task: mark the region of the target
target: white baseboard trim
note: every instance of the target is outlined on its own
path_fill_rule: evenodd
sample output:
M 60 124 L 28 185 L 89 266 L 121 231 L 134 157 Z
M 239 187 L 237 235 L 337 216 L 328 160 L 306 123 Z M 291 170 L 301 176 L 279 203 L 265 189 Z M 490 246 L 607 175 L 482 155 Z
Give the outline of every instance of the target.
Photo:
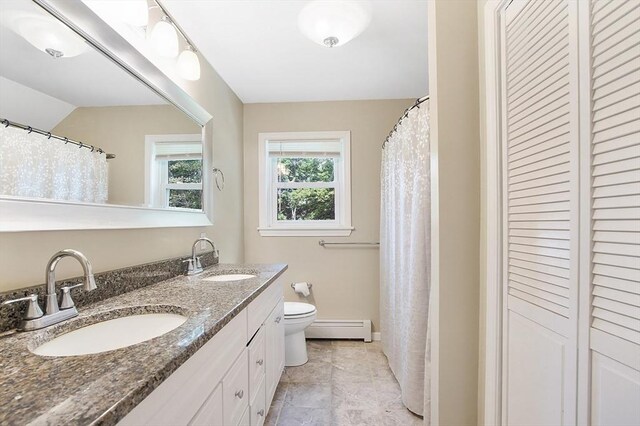
M 366 342 L 372 342 L 371 320 L 315 320 L 305 331 L 306 338 L 329 339 L 362 339 Z
M 372 335 L 372 340 L 375 341 L 381 341 L 381 333 L 379 332 L 373 332 Z

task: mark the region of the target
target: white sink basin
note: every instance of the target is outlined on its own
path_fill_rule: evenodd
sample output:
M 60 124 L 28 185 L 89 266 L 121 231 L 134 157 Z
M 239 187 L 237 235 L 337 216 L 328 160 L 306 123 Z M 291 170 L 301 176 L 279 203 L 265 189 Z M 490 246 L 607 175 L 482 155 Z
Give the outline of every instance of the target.
M 32 351 L 36 354 L 44 356 L 72 356 L 94 354 L 123 348 L 143 342 L 162 335 L 180 326 L 188 319 L 183 315 L 165 313 L 152 313 L 150 314 L 132 315 L 96 323 L 61 335 L 41 345 Z
M 203 277 L 203 281 L 222 282 L 235 281 L 244 280 L 256 277 L 256 275 L 248 274 L 227 274 L 225 275 L 216 275 L 204 278 Z

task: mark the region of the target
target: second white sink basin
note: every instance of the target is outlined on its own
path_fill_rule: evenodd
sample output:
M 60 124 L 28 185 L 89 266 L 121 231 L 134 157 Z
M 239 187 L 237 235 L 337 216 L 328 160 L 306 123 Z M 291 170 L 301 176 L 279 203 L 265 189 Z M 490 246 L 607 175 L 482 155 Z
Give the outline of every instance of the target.
M 61 335 L 35 348 L 32 353 L 43 356 L 72 356 L 94 354 L 127 347 L 143 342 L 162 335 L 180 326 L 188 319 L 184 316 L 168 313 L 149 313 L 151 314 L 132 315 L 96 323 Z
M 224 275 L 216 275 L 203 278 L 203 281 L 221 282 L 234 281 L 244 280 L 256 277 L 256 275 L 248 274 L 228 274 Z

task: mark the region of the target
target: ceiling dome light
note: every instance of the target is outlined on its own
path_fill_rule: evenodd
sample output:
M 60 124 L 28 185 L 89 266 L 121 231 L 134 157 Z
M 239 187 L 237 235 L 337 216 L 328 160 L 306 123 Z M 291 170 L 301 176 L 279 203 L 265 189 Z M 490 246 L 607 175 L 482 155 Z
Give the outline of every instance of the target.
M 18 17 L 14 23 L 16 32 L 36 48 L 50 55 L 55 58 L 68 58 L 80 55 L 87 50 L 87 46 L 83 39 L 63 24 L 52 18 L 32 15 Z
M 341 1 L 321 0 L 315 0 L 306 5 L 298 15 L 298 24 L 301 32 L 313 41 L 327 47 L 342 46 L 362 33 L 371 22 L 371 4 L 367 1 L 361 1 L 345 0 Z
M 174 58 L 178 55 L 179 47 L 179 43 L 177 33 L 174 27 L 167 16 L 164 16 L 161 21 L 155 24 L 149 38 L 150 43 L 159 56 L 170 58 Z
M 189 47 L 181 53 L 178 59 L 177 64 L 178 71 L 181 77 L 187 80 L 194 81 L 200 79 L 200 64 L 199 59 L 197 55 L 193 50 L 191 46 L 187 46 Z
M 148 25 L 149 13 L 149 8 L 147 0 L 83 0 L 94 12 L 107 21 L 111 20 L 115 20 L 127 23 L 135 27 L 144 27 Z

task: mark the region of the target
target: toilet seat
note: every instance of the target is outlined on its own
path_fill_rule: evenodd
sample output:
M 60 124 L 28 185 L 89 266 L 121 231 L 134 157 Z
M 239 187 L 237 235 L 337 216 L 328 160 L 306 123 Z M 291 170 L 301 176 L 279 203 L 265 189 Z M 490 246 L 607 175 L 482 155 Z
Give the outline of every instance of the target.
M 307 303 L 295 302 L 284 302 L 284 315 L 285 319 L 305 318 L 311 316 L 315 314 L 316 310 L 315 306 Z

